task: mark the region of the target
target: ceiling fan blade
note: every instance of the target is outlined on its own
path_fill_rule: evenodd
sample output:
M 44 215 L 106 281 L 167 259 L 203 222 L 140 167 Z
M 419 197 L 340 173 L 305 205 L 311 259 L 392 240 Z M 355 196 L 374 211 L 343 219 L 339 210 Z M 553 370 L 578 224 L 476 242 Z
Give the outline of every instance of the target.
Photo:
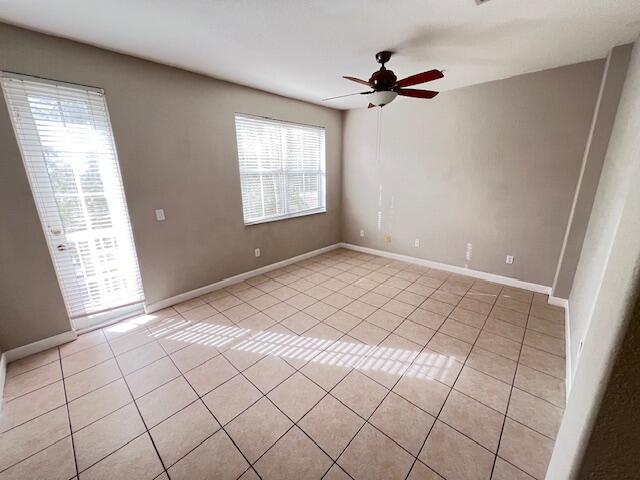
M 444 73 L 442 71 L 436 69 L 416 74 L 405 78 L 398 81 L 395 86 L 398 87 L 405 87 L 427 82 L 439 79 L 444 77 Z
M 353 77 L 347 76 L 343 76 L 343 78 L 348 80 L 356 82 L 361 84 L 364 85 L 370 86 L 370 83 L 367 81 Z
M 400 88 L 395 90 L 399 95 L 403 96 L 419 98 L 430 99 L 434 97 L 440 93 L 436 91 L 423 90 L 417 89 L 406 89 Z
M 361 95 L 373 93 L 371 92 L 358 92 L 356 93 L 348 94 L 344 95 L 336 96 L 322 99 L 321 101 L 326 101 L 341 98 L 357 95 Z

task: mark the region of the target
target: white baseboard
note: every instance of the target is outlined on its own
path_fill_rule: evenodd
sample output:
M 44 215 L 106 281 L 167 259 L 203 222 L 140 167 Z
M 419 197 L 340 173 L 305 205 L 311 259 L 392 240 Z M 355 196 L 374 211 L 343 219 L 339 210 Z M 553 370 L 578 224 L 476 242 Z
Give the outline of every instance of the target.
M 255 276 L 269 272 L 306 259 L 340 248 L 341 244 L 338 243 L 315 250 L 287 259 L 227 278 L 215 283 L 177 295 L 172 297 L 149 304 L 145 306 L 145 313 L 151 313 L 171 306 L 238 283 Z
M 340 247 L 352 250 L 393 259 L 459 274 L 465 275 L 495 283 L 545 294 L 551 294 L 551 287 L 522 281 L 514 278 L 504 276 L 451 265 L 424 259 L 356 245 L 347 243 L 341 243 Z
M 6 375 L 6 369 L 7 365 L 6 354 L 2 353 L 0 356 L 0 411 L 1 413 L 3 402 L 3 392 L 5 383 Z
M 551 296 L 551 294 L 548 299 L 548 303 L 551 305 L 564 308 L 565 312 L 568 307 L 568 300 L 563 298 Z
M 11 362 L 28 356 L 33 354 L 38 353 L 74 340 L 77 338 L 77 333 L 72 330 L 50 337 L 10 350 L 4 353 L 2 357 L 6 356 L 6 362 L 7 364 Z
M 566 361 L 565 382 L 565 402 L 568 403 L 569 394 L 571 390 L 572 386 L 572 358 L 571 345 L 570 322 L 570 310 L 568 300 L 565 307 L 565 357 Z

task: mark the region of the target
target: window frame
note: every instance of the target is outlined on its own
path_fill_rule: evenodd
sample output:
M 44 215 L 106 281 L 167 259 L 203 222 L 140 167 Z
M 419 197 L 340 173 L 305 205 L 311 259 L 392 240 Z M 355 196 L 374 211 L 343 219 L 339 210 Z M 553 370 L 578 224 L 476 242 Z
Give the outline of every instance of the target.
M 320 169 L 311 171 L 301 170 L 295 171 L 296 174 L 303 174 L 306 172 L 312 175 L 319 175 L 320 184 L 318 190 L 319 202 L 321 206 L 304 210 L 250 220 L 246 219 L 244 204 L 241 199 L 243 222 L 245 226 L 249 226 L 314 215 L 327 213 L 326 183 L 327 174 L 326 161 L 326 128 L 322 126 L 306 124 L 239 112 L 234 112 L 234 127 L 236 138 L 236 158 L 238 167 L 240 188 L 241 197 L 243 196 L 243 177 L 248 175 L 241 170 L 239 141 L 237 123 L 238 117 L 266 122 L 273 124 L 279 124 L 287 126 L 299 126 L 321 130 L 322 132 L 322 141 L 320 150 Z M 281 168 L 272 172 L 276 174 L 281 174 L 284 181 L 283 190 L 283 198 L 286 205 L 287 203 L 287 180 L 289 176 L 286 169 L 281 166 Z M 254 175 L 260 175 L 257 171 Z

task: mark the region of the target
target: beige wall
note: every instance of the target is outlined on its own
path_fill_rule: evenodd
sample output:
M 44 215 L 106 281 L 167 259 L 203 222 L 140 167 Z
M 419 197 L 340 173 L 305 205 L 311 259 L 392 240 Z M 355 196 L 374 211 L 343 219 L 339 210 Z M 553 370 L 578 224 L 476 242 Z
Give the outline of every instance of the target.
M 632 420 L 637 417 L 637 399 L 638 355 L 637 318 L 633 319 L 633 310 L 640 288 L 640 135 L 640 43 L 635 43 L 610 141 L 569 300 L 572 349 L 584 340 L 583 351 L 574 353 L 572 387 L 547 475 L 548 479 L 600 478 L 623 479 L 637 474 L 637 452 L 640 424 Z M 600 475 L 596 466 L 600 461 L 603 465 L 617 463 L 622 474 Z M 617 436 L 619 427 L 626 422 L 630 424 Z M 585 458 L 585 452 L 599 457 Z M 580 473 L 580 465 L 584 461 L 584 471 Z M 635 437 L 635 442 L 624 441 Z
M 591 134 L 587 143 L 581 172 L 567 229 L 561 256 L 558 265 L 554 282 L 552 296 L 567 299 L 569 295 L 580 256 L 582 246 L 609 142 L 628 66 L 632 45 L 630 44 L 614 48 L 609 55 L 603 76 L 598 106 L 594 115 Z
M 104 88 L 114 130 L 147 302 L 151 303 L 243 272 L 340 241 L 342 112 L 297 101 L 84 45 L 0 24 L 0 69 Z M 3 100 L 0 107 L 0 220 L 3 226 L 0 238 L 0 346 L 5 350 L 68 330 L 69 325 Z M 243 224 L 234 128 L 234 111 L 326 127 L 327 189 L 327 213 L 248 227 Z M 155 208 L 165 208 L 166 222 L 155 222 Z M 254 247 L 261 247 L 262 257 L 254 258 Z
M 349 111 L 345 117 L 343 180 L 343 239 L 349 242 L 511 277 L 551 287 L 562 244 L 598 92 L 604 61 L 593 61 L 442 93 L 432 101 L 420 101 L 400 98 L 387 108 Z M 376 155 L 378 114 L 381 118 L 380 159 Z M 465 262 L 466 242 L 473 243 L 472 260 Z M 504 258 L 509 254 L 516 256 L 514 265 L 507 265 Z M 386 247 L 382 235 L 392 233 L 392 243 Z M 379 210 L 382 216 L 381 229 L 377 226 Z M 420 248 L 414 248 L 414 239 L 420 239 Z M 365 238 L 359 236 L 360 228 L 365 230 Z

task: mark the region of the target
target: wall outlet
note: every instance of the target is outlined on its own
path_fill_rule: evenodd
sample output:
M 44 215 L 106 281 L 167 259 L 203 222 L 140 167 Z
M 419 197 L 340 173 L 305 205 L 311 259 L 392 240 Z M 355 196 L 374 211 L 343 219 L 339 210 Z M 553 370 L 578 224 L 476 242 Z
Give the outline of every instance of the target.
M 507 256 L 506 257 L 506 264 L 513 264 L 514 260 L 514 256 L 510 255 L 509 255 Z
M 465 260 L 470 261 L 471 261 L 472 255 L 472 251 L 473 247 L 472 243 L 468 243 L 466 244 L 465 255 Z
M 582 352 L 584 344 L 584 340 L 581 340 L 579 344 L 578 350 L 578 354 L 579 356 Z
M 254 251 L 255 257 L 259 257 L 261 256 L 261 252 L 260 248 L 256 248 Z
M 360 237 L 364 237 L 365 235 L 365 233 L 363 229 L 361 229 L 360 232 Z
M 392 235 L 390 234 L 386 234 L 384 238 L 385 243 L 390 244 L 392 240 Z
M 419 239 L 415 239 L 414 243 L 414 247 L 419 248 L 420 246 L 420 241 Z
M 155 212 L 156 220 L 159 221 L 164 221 L 165 219 L 165 214 L 163 209 L 156 209 Z

